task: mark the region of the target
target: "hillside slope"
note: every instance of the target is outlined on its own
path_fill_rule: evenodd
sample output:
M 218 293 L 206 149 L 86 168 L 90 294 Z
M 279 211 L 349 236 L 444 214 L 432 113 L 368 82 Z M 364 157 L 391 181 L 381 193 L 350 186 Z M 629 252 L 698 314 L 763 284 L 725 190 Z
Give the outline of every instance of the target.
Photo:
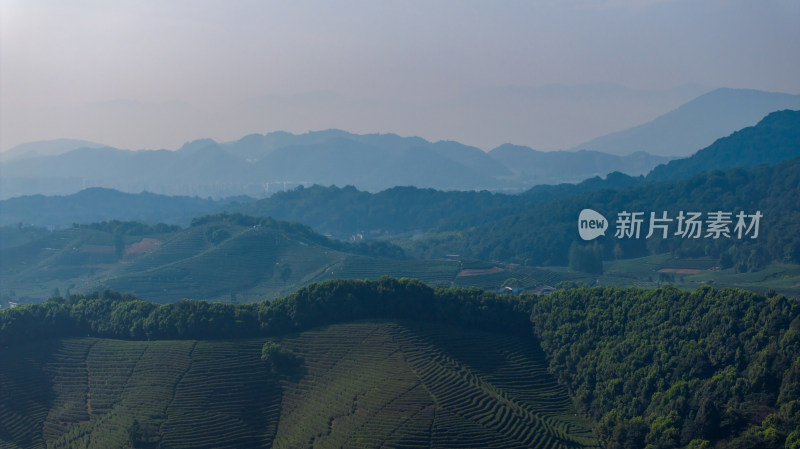
M 13 291 L 22 298 L 47 298 L 56 288 L 77 291 L 103 290 L 107 288 L 139 294 L 153 301 L 166 301 L 189 297 L 193 298 L 234 300 L 237 294 L 243 301 L 253 301 L 276 296 L 282 291 L 293 290 L 308 283 L 328 266 L 345 258 L 349 252 L 371 252 L 376 245 L 348 245 L 328 239 L 301 225 L 236 215 L 221 214 L 196 218 L 188 229 L 160 225 L 153 227 L 133 222 L 115 222 L 80 225 L 50 233 L 19 246 L 2 249 L 3 263 L 0 272 L 4 292 Z
M 564 448 L 597 447 L 592 434 L 578 418 L 565 391 L 546 370 L 544 356 L 532 340 L 448 326 L 392 321 L 343 323 L 275 339 L 303 359 L 300 372 L 279 378 L 260 357 L 263 340 L 131 342 L 90 338 L 48 340 L 0 351 L 0 446 L 13 448 L 120 447 L 224 448 L 252 447 L 385 448 L 397 447 L 464 448 Z

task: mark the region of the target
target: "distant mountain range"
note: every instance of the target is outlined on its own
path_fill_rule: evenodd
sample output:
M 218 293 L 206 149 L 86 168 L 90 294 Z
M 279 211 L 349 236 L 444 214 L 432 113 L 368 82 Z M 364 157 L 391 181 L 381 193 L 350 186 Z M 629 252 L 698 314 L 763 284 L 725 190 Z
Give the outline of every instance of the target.
M 787 109 L 800 109 L 800 95 L 766 92 L 754 90 L 721 88 L 702 95 L 672 111 L 644 124 L 590 140 L 573 148 L 573 150 L 590 150 L 623 155 L 641 151 L 656 155 L 679 157 L 685 157 L 711 144 L 717 139 L 745 127 L 752 126 L 770 112 Z
M 755 126 L 746 128 L 718 141 L 688 158 L 675 160 L 655 168 L 646 176 L 632 177 L 615 171 L 604 178 L 594 177 L 576 184 L 537 185 L 516 196 L 472 191 L 458 192 L 397 186 L 374 194 L 351 187 L 315 186 L 281 192 L 260 200 L 244 197 L 215 200 L 186 197 L 170 197 L 149 193 L 129 194 L 107 189 L 93 188 L 68 196 L 26 196 L 0 201 L 0 226 L 14 226 L 18 224 L 53 227 L 67 227 L 74 223 L 87 223 L 114 219 L 143 221 L 152 224 L 160 222 L 185 226 L 195 216 L 224 210 L 255 216 L 270 216 L 277 219 L 303 223 L 321 232 L 343 239 L 362 232 L 366 237 L 389 236 L 410 232 L 451 231 L 484 224 L 560 199 L 605 189 L 620 189 L 645 184 L 683 179 L 704 171 L 776 163 L 800 156 L 800 111 L 779 111 L 768 115 Z M 248 149 L 271 145 L 280 150 L 284 138 L 304 138 L 311 146 L 320 133 L 297 136 L 276 134 L 266 136 L 256 135 L 240 140 L 238 151 L 246 157 Z M 511 166 L 513 160 L 545 158 L 553 154 L 507 145 L 488 153 Z M 396 143 L 406 140 L 395 136 Z M 248 147 L 247 140 L 257 141 Z M 566 155 L 591 154 L 587 152 Z M 366 139 L 379 137 L 359 136 Z
M 402 137 L 392 134 L 357 135 L 336 129 L 299 135 L 279 131 L 265 135 L 253 134 L 231 143 L 220 143 L 207 139 L 190 142 L 178 150 L 132 151 L 96 146 L 70 149 L 71 141 L 30 144 L 23 150 L 11 149 L 18 157 L 2 164 L 2 199 L 31 194 L 61 195 L 73 193 L 89 187 L 104 187 L 132 193 L 144 191 L 170 195 L 195 195 L 219 198 L 243 194 L 261 197 L 299 185 L 353 185 L 363 190 L 378 191 L 397 186 L 413 186 L 446 190 L 496 190 L 519 191 L 536 184 L 574 182 L 613 171 L 639 175 L 670 159 L 640 153 L 623 157 L 594 152 L 539 152 L 526 147 L 504 145 L 488 153 L 477 148 L 450 141 L 429 142 L 418 137 Z M 55 155 L 55 148 L 64 149 L 63 153 Z
M 221 143 L 206 139 L 189 142 L 178 150 L 134 151 L 122 150 L 91 142 L 64 139 L 20 145 L 4 153 L 1 166 L 0 199 L 32 194 L 61 195 L 74 193 L 89 187 L 104 187 L 132 193 L 146 191 L 163 194 L 221 198 L 238 195 L 261 197 L 299 185 L 353 185 L 359 189 L 374 192 L 397 186 L 457 190 L 521 191 L 535 185 L 575 182 L 616 171 L 632 175 L 644 174 L 678 154 L 687 155 L 738 129 L 752 124 L 768 113 L 778 109 L 800 108 L 800 96 L 747 90 L 718 89 L 695 99 L 647 124 L 587 142 L 579 151 L 542 152 L 523 146 L 504 144 L 488 152 L 453 141 L 430 142 L 418 137 L 403 137 L 393 134 L 354 134 L 339 130 L 328 130 L 297 135 L 284 132 L 248 135 L 235 142 Z
M 688 154 L 758 120 L 771 111 L 793 106 L 800 109 L 800 95 L 779 94 L 748 90 L 716 89 L 647 124 L 588 142 L 578 151 L 542 152 L 523 146 L 504 144 L 488 152 L 453 141 L 430 142 L 418 137 L 403 137 L 393 134 L 355 134 L 339 130 L 328 130 L 297 135 L 285 132 L 248 135 L 234 142 L 224 143 L 203 139 L 186 143 L 178 150 L 122 150 L 84 141 L 62 140 L 24 144 L 6 152 L 0 165 L 0 199 L 34 194 L 67 195 L 91 187 L 103 187 L 131 193 L 146 191 L 160 194 L 220 198 L 243 195 L 259 198 L 300 185 L 353 186 L 361 190 L 375 192 L 398 186 L 411 186 L 444 190 L 487 190 L 499 192 L 517 192 L 542 184 L 574 183 L 615 171 L 635 176 L 647 173 L 672 158 L 653 154 Z

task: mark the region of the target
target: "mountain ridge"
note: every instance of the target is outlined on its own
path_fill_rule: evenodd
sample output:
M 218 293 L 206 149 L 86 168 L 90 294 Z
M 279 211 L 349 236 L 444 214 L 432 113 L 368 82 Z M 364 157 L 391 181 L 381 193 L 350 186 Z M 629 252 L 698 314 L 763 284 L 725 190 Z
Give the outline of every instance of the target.
M 40 156 L 51 156 L 60 154 L 75 149 L 86 147 L 94 148 L 103 147 L 108 147 L 108 145 L 87 140 L 62 138 L 50 140 L 29 142 L 18 145 L 0 153 L 0 161 L 8 161 Z
M 800 155 L 800 110 L 791 110 L 787 109 L 770 113 L 755 125 L 741 129 L 726 137 L 718 139 L 711 145 L 698 151 L 689 157 L 674 160 L 654 168 L 646 177 L 648 182 L 670 181 L 680 179 L 704 171 L 765 164 L 771 165 Z
M 498 152 L 485 152 L 481 149 L 453 141 L 430 142 L 418 137 L 402 137 L 395 134 L 354 134 L 339 130 L 327 130 L 298 135 L 282 132 L 264 135 L 250 134 L 235 142 L 219 143 L 208 138 L 187 142 L 178 150 L 125 150 L 108 147 L 98 148 L 82 147 L 58 155 L 34 157 L 4 162 L 0 167 L 6 175 L 0 181 L 1 199 L 33 194 L 64 195 L 90 187 L 106 187 L 130 193 L 145 191 L 169 195 L 210 196 L 217 198 L 239 195 L 262 197 L 272 193 L 270 184 L 294 186 L 315 184 L 344 186 L 353 185 L 363 190 L 375 192 L 398 186 L 410 185 L 443 190 L 475 190 L 518 191 L 537 183 L 573 182 L 611 171 L 622 171 L 637 175 L 668 159 L 638 155 L 638 160 L 590 153 L 570 154 L 563 151 L 539 158 L 550 166 L 538 170 L 548 176 L 534 180 L 524 171 L 514 170 L 521 162 L 497 156 Z M 570 167 L 569 172 L 558 167 Z

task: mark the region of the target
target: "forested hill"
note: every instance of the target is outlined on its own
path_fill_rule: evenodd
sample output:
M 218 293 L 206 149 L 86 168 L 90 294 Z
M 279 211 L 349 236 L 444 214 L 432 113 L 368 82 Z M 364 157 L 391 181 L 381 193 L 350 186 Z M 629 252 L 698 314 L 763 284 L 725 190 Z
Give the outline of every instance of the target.
M 373 194 L 348 186 L 344 188 L 314 186 L 278 193 L 268 198 L 232 207 L 231 210 L 254 216 L 270 216 L 286 220 L 301 222 L 320 232 L 330 233 L 343 238 L 361 232 L 368 236 L 391 235 L 412 231 L 425 232 L 432 230 L 455 229 L 476 223 L 484 223 L 493 219 L 493 213 L 508 214 L 513 208 L 518 207 L 525 199 L 519 196 L 496 194 L 487 191 L 477 192 L 449 192 L 411 187 L 396 187 Z
M 255 216 L 270 216 L 283 220 L 301 222 L 320 232 L 329 233 L 339 237 L 347 237 L 355 233 L 366 233 L 370 235 L 391 235 L 409 232 L 422 232 L 455 230 L 490 222 L 551 201 L 602 188 L 623 188 L 641 183 L 644 179 L 614 172 L 604 178 L 594 177 L 577 184 L 542 185 L 534 187 L 519 195 L 511 195 L 481 191 L 443 191 L 410 187 L 396 187 L 376 193 L 363 192 L 350 185 L 344 188 L 315 186 L 277 193 L 271 197 L 249 203 L 229 206 L 229 210 Z
M 774 166 L 761 166 L 745 170 L 741 168 L 701 173 L 685 180 L 668 183 L 654 183 L 618 190 L 603 190 L 579 195 L 529 209 L 519 214 L 459 232 L 443 233 L 420 239 L 409 239 L 403 244 L 411 254 L 429 257 L 452 253 L 488 260 L 503 260 L 536 265 L 567 265 L 570 245 L 579 240 L 577 222 L 580 211 L 585 208 L 595 209 L 610 220 L 609 230 L 595 241 L 605 259 L 638 257 L 651 253 L 673 252 L 678 256 L 710 256 L 719 258 L 724 267 L 737 266 L 742 272 L 760 267 L 773 260 L 800 264 L 800 157 Z M 657 234 L 647 240 L 647 222 L 639 239 L 618 239 L 614 237 L 616 214 L 625 211 L 653 212 L 660 214 L 665 211 L 674 219 L 681 210 L 702 212 L 725 211 L 735 215 L 739 210 L 751 214 L 761 211 L 760 233 L 757 239 L 706 238 L 686 239 L 671 234 L 666 240 Z
M 343 279 L 309 286 L 282 300 L 235 306 L 185 300 L 163 306 L 108 292 L 100 295 L 52 299 L 49 302 L 0 311 L 0 357 L 14 357 L 44 338 L 86 336 L 131 340 L 232 339 L 242 336 L 291 341 L 301 331 L 348 321 L 393 318 L 512 334 L 517 342 L 538 341 L 549 361 L 550 370 L 569 390 L 585 415 L 595 420 L 596 432 L 606 448 L 795 448 L 800 443 L 800 304 L 777 294 L 765 295 L 739 290 L 703 288 L 690 293 L 670 287 L 652 290 L 611 288 L 564 290 L 548 296 L 501 296 L 475 289 L 433 289 L 415 280 L 343 281 Z M 455 359 L 446 359 L 445 366 L 424 368 L 419 353 L 406 362 L 418 367 L 425 383 L 426 370 L 435 368 L 434 386 L 444 393 L 462 390 L 464 385 L 481 384 L 504 375 L 502 371 L 470 371 L 467 379 L 447 374 Z M 19 414 L 21 410 L 33 410 L 43 420 L 47 414 L 34 406 L 35 399 L 13 407 L 9 397 L 0 394 L 0 415 L 17 417 L 0 425 L 0 440 L 31 438 L 31 433 L 13 433 L 21 427 L 38 433 L 43 426 L 30 424 L 32 417 Z M 525 371 L 533 365 L 515 366 L 514 376 L 503 378 L 501 388 L 506 398 L 537 398 L 545 402 L 554 390 L 534 380 L 543 378 L 538 372 L 532 382 Z M 220 391 L 232 390 L 225 382 L 238 382 L 235 390 L 254 391 L 253 367 L 215 377 L 214 388 Z M 52 353 L 65 365 L 37 361 L 47 369 L 37 371 L 40 376 L 66 369 L 70 347 L 93 344 L 77 340 Z M 69 397 L 74 388 L 75 402 L 84 407 L 87 379 L 83 383 L 58 385 L 61 396 Z M 291 394 L 302 395 L 303 402 L 318 405 L 325 392 L 302 388 Z M 89 364 L 88 348 L 76 355 L 81 374 L 98 368 L 96 360 Z M 377 368 L 369 363 L 351 369 L 347 377 L 354 382 Z M 271 344 L 263 353 L 276 358 L 291 357 L 291 352 Z M 0 368 L 0 381 L 13 387 L 25 382 Z M 131 386 L 143 381 L 138 376 L 173 375 L 131 370 Z M 397 437 L 414 438 L 416 427 L 399 427 Z M 453 403 L 446 411 L 458 416 L 470 402 Z M 229 407 L 217 407 L 218 419 L 239 415 Z M 409 333 L 394 334 L 408 345 L 420 346 Z M 163 407 L 153 417 L 171 422 L 170 409 Z M 152 349 L 184 352 L 166 342 Z M 197 363 L 211 346 L 198 346 Z M 92 421 L 100 427 L 104 419 L 121 419 L 112 414 Z M 212 407 L 221 399 L 203 391 Z M 157 427 L 151 431 L 163 437 L 171 429 Z M 481 353 L 479 360 L 498 358 L 494 352 Z M 535 447 L 536 437 L 514 447 Z M 110 391 L 93 398 L 98 408 Z M 39 366 L 26 360 L 26 370 Z M 400 378 L 384 381 L 384 389 Z M 474 433 L 460 433 L 468 441 Z M 317 361 L 307 369 L 317 372 Z M 465 447 L 487 447 L 464 442 Z M 67 410 L 55 414 L 69 418 Z M 360 447 L 355 441 L 343 446 Z M 292 347 L 308 351 L 303 344 Z M 295 403 L 301 396 L 287 398 Z

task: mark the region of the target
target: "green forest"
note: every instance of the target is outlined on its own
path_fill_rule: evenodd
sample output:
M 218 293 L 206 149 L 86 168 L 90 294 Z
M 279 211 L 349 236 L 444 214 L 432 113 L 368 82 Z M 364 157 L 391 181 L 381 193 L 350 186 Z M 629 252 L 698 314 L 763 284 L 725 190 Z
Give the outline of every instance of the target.
M 531 316 L 534 329 L 549 360 L 551 370 L 569 389 L 580 409 L 597 423 L 597 433 L 607 448 L 637 447 L 664 448 L 690 447 L 773 448 L 800 448 L 800 304 L 795 300 L 771 293 L 764 295 L 733 289 L 716 290 L 706 287 L 690 293 L 673 288 L 651 290 L 602 288 L 561 291 L 535 300 Z

